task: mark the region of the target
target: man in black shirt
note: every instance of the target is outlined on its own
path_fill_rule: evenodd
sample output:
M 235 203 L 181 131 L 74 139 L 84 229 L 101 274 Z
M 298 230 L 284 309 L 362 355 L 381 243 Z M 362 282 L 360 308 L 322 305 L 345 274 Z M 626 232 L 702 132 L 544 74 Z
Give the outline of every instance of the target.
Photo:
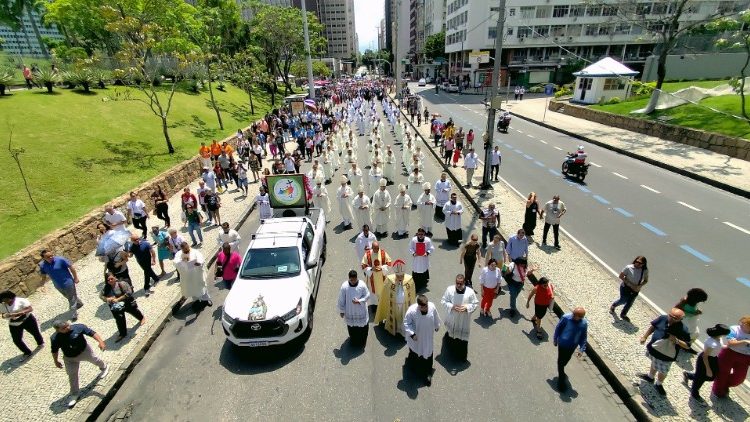
M 154 290 L 151 284 L 152 279 L 155 285 L 159 280 L 159 278 L 153 270 L 152 266 L 156 264 L 156 255 L 153 248 L 149 242 L 140 238 L 136 235 L 131 235 L 131 245 L 129 251 L 131 256 L 135 257 L 138 264 L 144 272 L 144 288 L 145 296 L 148 297 Z M 209 190 L 208 194 L 212 194 Z
M 72 408 L 78 402 L 80 393 L 79 386 L 79 364 L 83 361 L 91 362 L 99 367 L 101 371 L 97 378 L 104 378 L 108 373 L 108 367 L 94 352 L 86 342 L 84 335 L 94 338 L 97 342 L 100 350 L 105 350 L 106 345 L 99 335 L 90 328 L 82 324 L 70 324 L 66 321 L 56 320 L 53 324 L 55 332 L 51 337 L 51 350 L 54 362 L 58 368 L 63 368 L 63 363 L 59 362 L 58 353 L 62 350 L 64 365 L 69 378 L 70 388 L 70 399 L 67 407 Z

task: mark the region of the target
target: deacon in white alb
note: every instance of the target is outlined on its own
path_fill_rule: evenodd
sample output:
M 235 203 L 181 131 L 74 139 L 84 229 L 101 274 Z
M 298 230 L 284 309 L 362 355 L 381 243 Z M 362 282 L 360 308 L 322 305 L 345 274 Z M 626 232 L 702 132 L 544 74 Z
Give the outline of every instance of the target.
M 398 187 L 399 191 L 399 195 L 397 195 L 393 205 L 393 213 L 396 224 L 396 234 L 400 237 L 407 236 L 412 206 L 412 200 L 406 192 L 406 186 L 400 183 Z
M 345 319 L 350 339 L 350 342 L 353 347 L 365 348 L 366 343 L 369 330 L 368 324 L 369 320 L 369 314 L 367 303 L 369 296 L 369 292 L 365 283 L 357 278 L 357 272 L 351 269 L 348 274 L 348 280 L 342 283 L 337 303 L 337 306 L 340 316 Z
M 391 203 L 391 198 L 390 193 L 386 190 L 387 182 L 385 179 L 380 179 L 379 184 L 379 190 L 374 193 L 372 198 L 373 214 L 373 218 L 375 226 L 375 231 L 376 236 L 387 236 L 388 232 L 388 222 Z
M 464 210 L 462 204 L 457 199 L 457 195 L 455 192 L 450 195 L 450 201 L 443 206 L 443 212 L 445 216 L 445 225 L 447 233 L 448 242 L 454 245 L 459 246 L 462 240 L 462 233 L 461 216 Z
M 419 228 L 415 237 L 410 241 L 409 250 L 413 257 L 412 268 L 412 276 L 414 279 L 416 287 L 418 291 L 425 287 L 428 284 L 430 276 L 429 271 L 429 255 L 434 252 L 434 247 L 430 238 L 426 237 L 425 229 Z
M 407 366 L 412 367 L 418 375 L 422 377 L 427 386 L 431 385 L 433 368 L 433 357 L 434 349 L 433 345 L 434 337 L 434 333 L 438 331 L 441 324 L 441 320 L 436 308 L 427 298 L 425 295 L 420 294 L 417 298 L 417 303 L 410 306 L 407 311 L 404 318 L 404 328 L 407 345 L 409 349 L 409 354 L 406 361 Z
M 358 258 L 358 262 L 361 262 L 367 251 L 371 250 L 373 242 L 377 241 L 376 237 L 370 230 L 369 224 L 362 226 L 362 232 L 356 237 L 355 242 L 355 248 Z
M 431 187 L 429 182 L 425 182 L 422 186 L 424 193 L 420 195 L 417 204 L 420 216 L 420 227 L 424 229 L 428 237 L 432 237 L 432 231 L 431 231 L 436 205 L 436 197 L 430 193 Z
M 229 223 L 224 222 L 220 231 L 218 235 L 218 243 L 220 246 L 227 242 L 230 246 L 232 251 L 239 252 L 239 245 L 241 238 L 240 234 L 235 230 L 230 228 Z
M 179 274 L 181 297 L 177 304 L 173 306 L 172 313 L 176 314 L 187 299 L 191 298 L 195 300 L 193 304 L 194 309 L 203 306 L 212 306 L 213 304 L 207 290 L 206 281 L 206 274 L 204 266 L 204 257 L 199 251 L 192 249 L 187 242 L 182 242 L 180 251 L 176 253 L 173 262 Z
M 327 189 L 323 184 L 323 179 L 319 178 L 316 180 L 316 184 L 313 190 L 313 202 L 314 206 L 323 210 L 324 210 L 326 217 L 326 221 L 330 220 L 330 212 L 331 214 L 330 202 L 328 194 Z
M 346 176 L 341 176 L 340 181 L 341 185 L 337 191 L 337 199 L 339 206 L 339 210 L 343 220 L 343 228 L 351 228 L 353 216 L 352 215 L 351 199 L 350 198 L 353 194 L 351 187 L 347 184 L 348 180 Z
M 359 185 L 358 190 L 358 194 L 354 198 L 352 202 L 352 207 L 359 227 L 365 225 L 372 226 L 371 211 L 371 201 L 369 197 L 364 193 L 364 186 Z
M 442 208 L 449 200 L 452 186 L 449 180 L 447 180 L 447 175 L 444 171 L 441 175 L 440 180 L 435 183 L 435 193 L 436 203 L 435 216 L 439 218 L 446 218 L 443 214 Z
M 445 321 L 447 340 L 450 348 L 458 361 L 463 362 L 467 361 L 468 342 L 471 324 L 472 323 L 470 317 L 477 307 L 478 301 L 476 294 L 471 287 L 465 286 L 465 278 L 463 274 L 458 274 L 455 279 L 455 285 L 448 287 L 443 296 L 441 302 L 446 312 L 446 317 Z
M 256 196 L 255 201 L 256 206 L 258 207 L 260 219 L 272 218 L 273 214 L 273 211 L 270 205 L 270 198 L 267 192 L 265 187 L 260 186 L 259 190 L 259 194 Z

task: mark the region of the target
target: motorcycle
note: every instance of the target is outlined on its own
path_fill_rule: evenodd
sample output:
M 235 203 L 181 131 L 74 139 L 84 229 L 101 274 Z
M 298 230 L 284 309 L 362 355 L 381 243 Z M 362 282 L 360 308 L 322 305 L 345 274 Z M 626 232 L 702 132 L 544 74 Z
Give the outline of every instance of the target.
M 505 114 L 499 117 L 497 124 L 497 131 L 499 132 L 508 133 L 508 129 L 510 124 L 511 119 L 511 115 L 509 114 Z
M 566 177 L 570 177 L 577 178 L 579 182 L 583 182 L 588 172 L 590 164 L 579 164 L 575 163 L 573 158 L 569 156 L 566 156 L 561 168 L 562 174 Z

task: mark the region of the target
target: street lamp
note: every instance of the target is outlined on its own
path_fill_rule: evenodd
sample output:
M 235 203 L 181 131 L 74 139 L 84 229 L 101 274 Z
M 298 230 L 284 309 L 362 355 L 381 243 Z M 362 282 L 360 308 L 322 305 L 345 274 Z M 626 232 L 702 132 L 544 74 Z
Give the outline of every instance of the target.
M 310 44 L 308 26 L 308 22 L 306 8 L 306 0 L 301 0 L 301 6 L 303 18 L 303 28 L 305 47 L 305 51 L 307 64 L 308 82 L 309 99 L 314 100 L 315 98 L 315 90 L 313 76 L 313 72 L 310 48 Z
M 498 11 L 498 17 L 495 42 L 495 57 L 490 87 L 490 106 L 488 112 L 485 145 L 485 162 L 482 183 L 479 188 L 483 190 L 488 190 L 492 189 L 491 182 L 491 156 L 495 127 L 494 128 L 495 118 L 495 114 L 494 101 L 498 91 L 497 85 L 499 80 L 503 37 L 502 38 L 505 15 L 506 0 L 500 0 Z

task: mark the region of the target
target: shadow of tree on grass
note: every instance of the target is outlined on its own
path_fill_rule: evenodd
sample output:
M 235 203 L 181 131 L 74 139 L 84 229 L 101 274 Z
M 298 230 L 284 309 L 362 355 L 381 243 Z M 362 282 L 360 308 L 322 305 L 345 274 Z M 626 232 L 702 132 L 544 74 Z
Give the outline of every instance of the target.
M 102 143 L 105 151 L 109 152 L 110 156 L 105 157 L 85 158 L 77 158 L 75 161 L 76 165 L 85 171 L 91 170 L 95 166 L 101 166 L 111 170 L 113 174 L 130 174 L 140 171 L 145 168 L 155 168 L 155 158 L 170 155 L 166 151 L 159 153 L 151 152 L 151 145 L 144 141 L 125 141 L 120 143 L 104 140 Z

